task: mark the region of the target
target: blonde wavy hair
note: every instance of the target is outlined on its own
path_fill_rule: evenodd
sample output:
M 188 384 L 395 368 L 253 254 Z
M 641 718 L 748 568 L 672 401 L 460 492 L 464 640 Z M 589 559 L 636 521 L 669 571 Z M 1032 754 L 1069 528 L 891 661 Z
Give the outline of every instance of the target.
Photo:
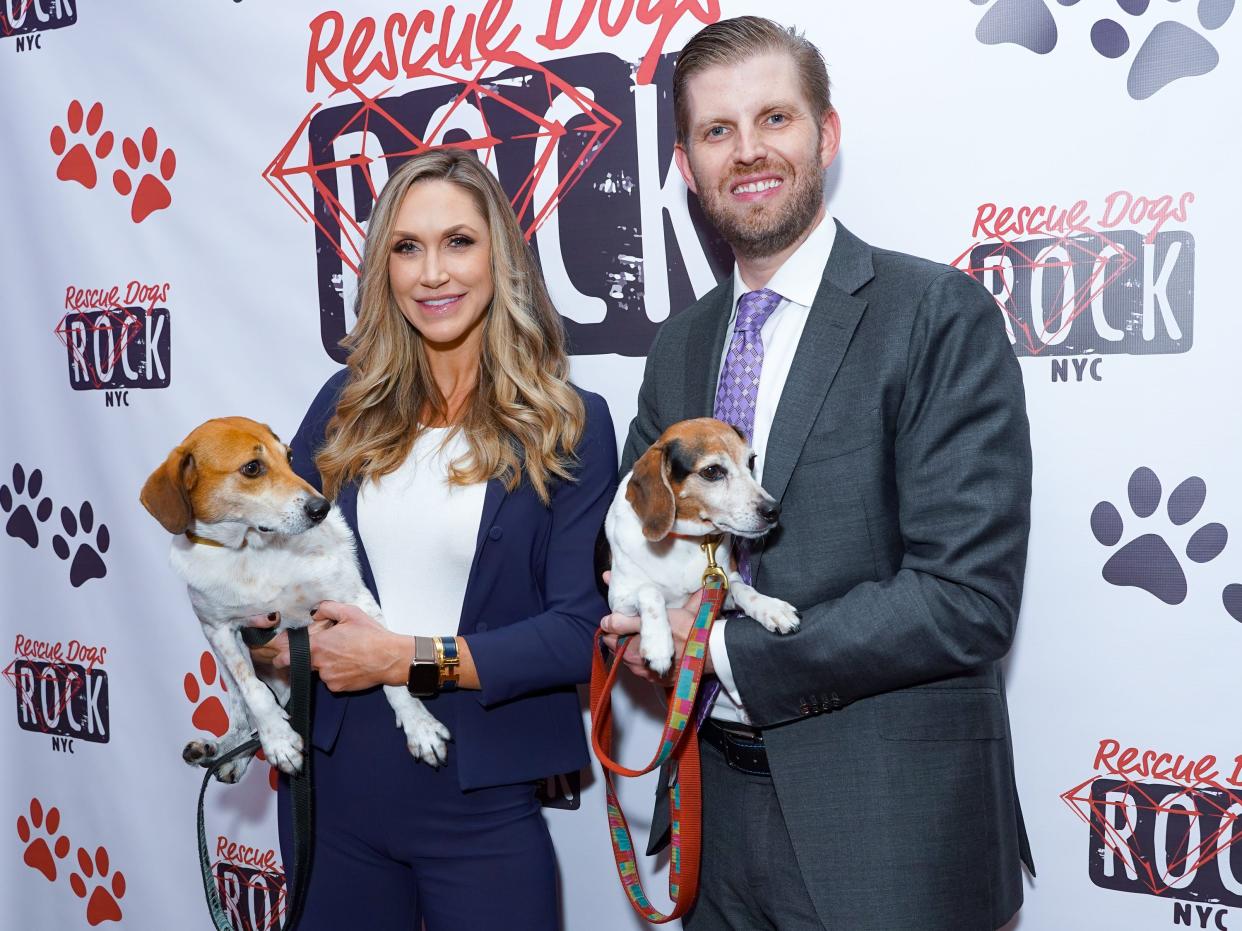
M 426 426 L 420 419 L 427 414 L 440 423 L 450 420 L 446 401 L 432 377 L 422 336 L 403 316 L 392 293 L 389 277 L 390 240 L 398 211 L 408 191 L 419 182 L 436 179 L 454 183 L 471 196 L 488 223 L 494 296 L 485 314 L 477 387 L 451 423 L 466 439 L 469 451 L 450 464 L 449 483 L 463 486 L 499 477 L 512 492 L 525 476 L 544 504 L 549 502 L 551 481 L 570 478 L 575 449 L 584 430 L 585 408 L 569 381 L 564 329 L 507 198 L 495 177 L 468 150 L 443 148 L 416 155 L 393 172 L 374 205 L 367 234 L 355 307 L 357 324 L 341 343 L 349 352 L 347 380 L 326 431 L 326 443 L 315 458 L 325 494 L 334 499 L 343 485 L 357 479 L 375 479 L 397 470 Z

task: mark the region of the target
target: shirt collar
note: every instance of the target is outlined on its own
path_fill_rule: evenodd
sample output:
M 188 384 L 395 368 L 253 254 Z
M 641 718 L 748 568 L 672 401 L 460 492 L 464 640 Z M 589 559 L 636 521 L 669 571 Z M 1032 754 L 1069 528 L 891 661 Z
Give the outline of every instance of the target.
M 826 208 L 824 215 L 817 226 L 777 270 L 767 284 L 767 288 L 781 295 L 785 300 L 810 308 L 819 289 L 836 234 L 836 223 Z M 741 296 L 751 290 L 745 285 L 735 262 L 733 274 L 733 305 L 732 316 L 736 315 L 737 303 Z

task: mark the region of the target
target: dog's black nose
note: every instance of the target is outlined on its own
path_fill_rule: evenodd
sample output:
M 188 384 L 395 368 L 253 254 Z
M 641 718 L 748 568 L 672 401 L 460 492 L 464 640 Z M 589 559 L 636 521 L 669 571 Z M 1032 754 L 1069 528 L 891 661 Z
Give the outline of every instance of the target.
M 766 521 L 772 524 L 776 523 L 779 517 L 780 511 L 780 504 L 774 500 L 773 501 L 761 503 L 758 509 L 759 515 Z
M 309 500 L 304 506 L 304 510 L 308 517 L 316 524 L 320 523 L 327 515 L 331 508 L 331 504 L 326 498 L 318 497 Z

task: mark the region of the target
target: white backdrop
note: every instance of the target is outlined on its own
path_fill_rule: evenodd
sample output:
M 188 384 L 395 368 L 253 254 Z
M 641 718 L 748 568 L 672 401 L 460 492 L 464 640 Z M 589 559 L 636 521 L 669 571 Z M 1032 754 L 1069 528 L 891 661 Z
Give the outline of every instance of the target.
M 191 427 L 213 415 L 248 414 L 290 437 L 318 385 L 340 364 L 326 351 L 349 325 L 350 261 L 369 207 L 366 170 L 382 185 L 386 156 L 432 141 L 482 139 L 533 240 L 576 348 L 575 380 L 608 398 L 620 437 L 632 415 L 645 350 L 655 325 L 727 270 L 671 166 L 668 79 L 673 54 L 704 21 L 757 10 L 749 4 L 605 3 L 605 26 L 593 0 L 554 3 L 552 38 L 545 3 L 351 4 L 57 0 L 2 0 L 0 50 L 6 96 L 0 164 L 7 182 L 0 236 L 9 358 L 0 443 L 0 641 L 16 714 L 1 731 L 0 804 L 14 827 L 0 849 L 5 928 L 208 927 L 195 861 L 192 812 L 199 777 L 178 759 L 185 739 L 224 726 L 214 669 L 184 595 L 166 564 L 168 538 L 136 501 L 143 479 Z M 760 12 L 803 27 L 825 54 L 844 128 L 843 149 L 827 180 L 831 211 L 867 241 L 971 268 L 996 294 L 1026 378 L 1035 452 L 1034 518 L 1023 615 L 1007 674 L 1020 789 L 1039 871 L 1018 924 L 1023 931 L 1242 926 L 1242 854 L 1233 843 L 1242 800 L 1237 727 L 1242 558 L 1227 532 L 1242 522 L 1236 395 L 1242 337 L 1236 278 L 1239 126 L 1230 106 L 1242 78 L 1242 50 L 1232 0 L 1089 2 L 1029 0 L 806 4 L 769 0 Z M 263 927 L 282 886 L 268 768 L 255 765 L 239 788 L 218 788 L 210 798 L 211 849 L 239 927 Z M 614 874 L 599 779 L 546 810 L 559 854 L 566 928 L 636 929 Z M 641 716 L 621 748 L 629 761 L 650 753 L 657 726 Z M 644 831 L 652 785 L 627 786 L 626 806 Z M 376 31 L 349 63 L 349 37 L 369 15 Z

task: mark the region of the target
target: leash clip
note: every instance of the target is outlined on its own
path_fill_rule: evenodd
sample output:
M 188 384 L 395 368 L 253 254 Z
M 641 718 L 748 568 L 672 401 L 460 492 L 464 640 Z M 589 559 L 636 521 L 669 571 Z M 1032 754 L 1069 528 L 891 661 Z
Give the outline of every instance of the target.
M 722 567 L 716 562 L 715 551 L 721 540 L 720 535 L 714 535 L 705 538 L 700 544 L 707 561 L 707 566 L 702 577 L 703 587 L 707 587 L 710 579 L 714 577 L 720 579 L 720 587 L 727 592 L 728 586 L 728 578 Z

